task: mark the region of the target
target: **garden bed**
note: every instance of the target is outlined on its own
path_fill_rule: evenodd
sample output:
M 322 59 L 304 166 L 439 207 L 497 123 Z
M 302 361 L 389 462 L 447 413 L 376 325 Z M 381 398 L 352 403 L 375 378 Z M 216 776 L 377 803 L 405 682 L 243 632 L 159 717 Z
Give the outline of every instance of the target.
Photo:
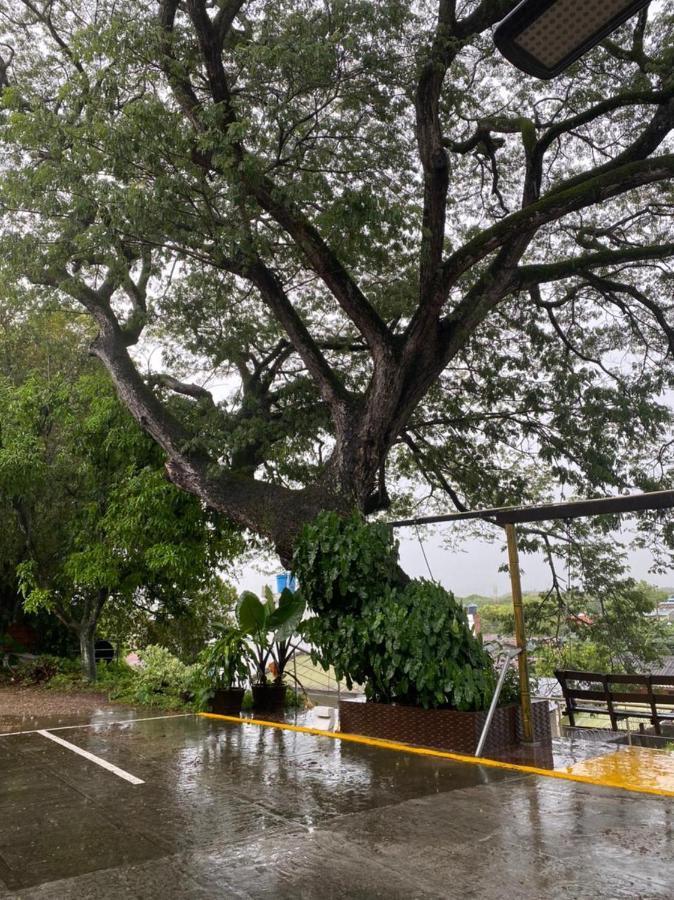
M 420 746 L 466 754 L 474 754 L 486 719 L 487 712 L 465 712 L 449 709 L 425 709 L 413 706 L 351 701 L 341 701 L 339 705 L 340 721 L 340 730 L 345 733 L 357 734 Z M 484 749 L 485 753 L 497 753 L 518 746 L 521 742 L 520 708 L 517 704 L 497 708 L 488 734 Z M 550 725 L 547 700 L 532 703 L 535 741 L 551 744 Z

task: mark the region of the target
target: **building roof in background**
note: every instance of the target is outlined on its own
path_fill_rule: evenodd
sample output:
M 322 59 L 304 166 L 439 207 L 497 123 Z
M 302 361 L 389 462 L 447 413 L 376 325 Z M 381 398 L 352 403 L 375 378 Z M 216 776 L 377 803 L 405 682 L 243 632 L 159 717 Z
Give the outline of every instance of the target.
M 667 656 L 662 659 L 661 664 L 647 667 L 650 674 L 655 675 L 670 676 L 674 676 L 674 656 Z

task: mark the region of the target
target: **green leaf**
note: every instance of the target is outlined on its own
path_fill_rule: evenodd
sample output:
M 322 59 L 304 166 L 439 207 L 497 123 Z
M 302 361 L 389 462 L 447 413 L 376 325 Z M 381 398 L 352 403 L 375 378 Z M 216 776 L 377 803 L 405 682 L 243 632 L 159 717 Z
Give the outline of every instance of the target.
M 236 613 L 240 628 L 245 634 L 252 635 L 269 630 L 266 628 L 267 620 L 266 608 L 257 596 L 253 593 L 249 591 L 243 591 L 237 605 Z

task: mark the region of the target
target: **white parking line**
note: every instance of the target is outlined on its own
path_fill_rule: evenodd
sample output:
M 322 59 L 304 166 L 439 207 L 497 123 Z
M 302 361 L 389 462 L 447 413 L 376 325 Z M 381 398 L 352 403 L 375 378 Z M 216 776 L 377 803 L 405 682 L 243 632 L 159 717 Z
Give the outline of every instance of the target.
M 101 758 L 96 756 L 81 748 L 45 730 L 38 730 L 37 733 L 59 744 L 93 762 L 123 779 L 135 785 L 143 784 L 145 782 Z
M 113 721 L 102 720 L 96 722 L 62 726 L 55 726 L 49 729 L 50 732 L 65 730 L 69 730 L 102 727 L 148 721 L 190 717 L 194 717 L 194 713 L 186 713 L 184 714 L 175 714 L 163 716 L 155 716 L 123 720 Z M 0 738 L 20 735 L 42 733 L 40 729 L 0 733 Z

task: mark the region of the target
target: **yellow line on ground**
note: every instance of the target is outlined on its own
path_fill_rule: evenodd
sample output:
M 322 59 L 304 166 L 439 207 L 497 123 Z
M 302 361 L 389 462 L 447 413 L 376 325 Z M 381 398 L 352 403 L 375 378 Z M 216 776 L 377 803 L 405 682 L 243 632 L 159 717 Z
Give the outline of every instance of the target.
M 300 726 L 266 720 L 223 715 L 202 712 L 197 715 L 206 718 L 225 721 L 242 725 L 253 725 L 310 734 L 400 752 L 445 759 L 463 763 L 520 772 L 550 778 L 659 796 L 674 797 L 674 791 L 640 785 L 628 785 L 621 781 L 614 781 L 555 770 L 551 770 L 481 757 L 469 756 L 451 752 L 419 747 L 403 743 L 368 737 L 361 735 L 327 731 L 306 726 Z

